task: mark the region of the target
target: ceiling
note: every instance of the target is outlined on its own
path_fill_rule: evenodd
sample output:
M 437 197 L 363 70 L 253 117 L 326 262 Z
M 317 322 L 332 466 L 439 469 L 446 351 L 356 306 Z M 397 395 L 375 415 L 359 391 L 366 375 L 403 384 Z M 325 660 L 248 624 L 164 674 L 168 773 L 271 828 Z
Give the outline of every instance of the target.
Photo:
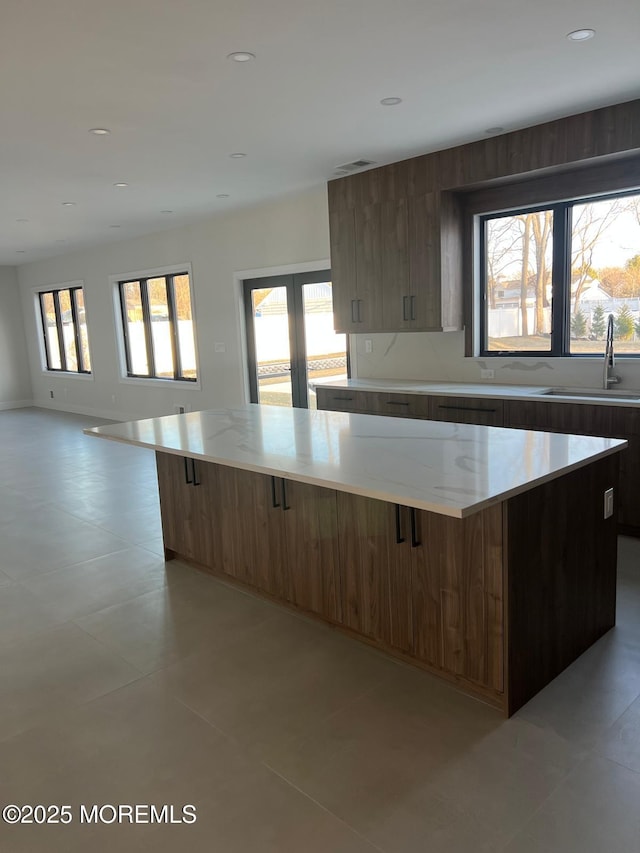
M 335 167 L 362 157 L 383 163 L 485 137 L 487 128 L 498 126 L 508 130 L 640 96 L 637 43 L 640 32 L 640 3 L 627 0 L 313 0 L 1 0 L 0 31 L 0 264 L 16 265 L 86 247 L 180 225 L 219 212 L 320 185 L 334 176 Z M 568 42 L 566 33 L 585 27 L 596 29 L 596 37 L 584 43 Z M 256 60 L 239 64 L 226 58 L 232 51 L 251 51 Z M 381 106 L 384 97 L 402 97 L 399 106 Z M 98 126 L 112 131 L 102 138 L 87 132 Z M 230 159 L 233 152 L 245 152 L 246 158 Z

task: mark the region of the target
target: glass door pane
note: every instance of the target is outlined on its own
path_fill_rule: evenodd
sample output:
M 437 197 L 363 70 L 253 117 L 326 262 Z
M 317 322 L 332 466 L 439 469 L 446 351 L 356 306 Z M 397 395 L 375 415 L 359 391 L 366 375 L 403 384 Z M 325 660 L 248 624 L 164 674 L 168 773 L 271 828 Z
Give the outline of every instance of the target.
M 251 289 L 251 299 L 255 344 L 255 356 L 257 369 L 258 403 L 291 407 L 293 404 L 291 374 L 291 359 L 289 337 L 289 319 L 286 286 Z
M 307 372 L 308 394 L 308 407 L 313 409 L 317 408 L 314 381 L 325 381 L 347 377 L 346 335 L 334 331 L 332 288 L 331 282 L 302 284 L 302 297 L 306 351 L 305 355 Z

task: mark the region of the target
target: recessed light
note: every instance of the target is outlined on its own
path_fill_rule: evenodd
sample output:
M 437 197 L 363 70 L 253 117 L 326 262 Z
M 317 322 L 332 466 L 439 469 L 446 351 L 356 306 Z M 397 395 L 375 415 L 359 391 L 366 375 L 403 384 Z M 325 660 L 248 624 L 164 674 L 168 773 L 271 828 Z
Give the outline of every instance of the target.
M 500 126 L 495 126 L 487 129 L 486 129 L 485 133 L 493 135 L 494 134 L 498 134 L 504 132 L 504 128 Z
M 173 214 L 174 211 L 172 210 L 167 209 L 163 210 L 160 210 L 161 214 Z
M 222 194 L 217 194 L 217 198 L 225 199 L 230 197 L 229 194 L 221 193 Z
M 125 188 L 129 186 L 129 184 L 125 182 L 117 182 L 113 184 L 114 187 L 119 188 Z
M 118 224 L 112 224 L 108 226 L 113 229 L 116 229 L 122 227 Z
M 16 254 L 17 253 L 23 254 L 26 253 L 26 250 L 16 250 Z
M 108 135 L 111 133 L 110 129 L 97 127 L 98 128 L 93 128 L 88 131 L 90 133 L 97 136 L 103 136 Z
M 55 242 L 58 243 L 63 243 L 67 241 L 64 239 L 56 239 Z
M 77 204 L 74 202 L 64 202 L 63 201 L 62 206 L 69 207 L 74 206 Z
M 227 58 L 237 62 L 247 62 L 255 59 L 255 54 L 249 52 L 241 51 L 233 52 L 228 55 Z
M 25 223 L 29 222 L 29 220 L 25 218 L 19 218 L 21 219 L 16 219 L 16 222 L 21 223 Z
M 402 99 L 398 97 L 388 97 L 381 99 L 380 104 L 387 106 L 397 105 L 402 103 Z
M 237 153 L 231 153 L 229 156 L 234 159 L 238 159 L 243 158 L 247 156 L 245 153 L 239 152 L 235 152 Z
M 570 41 L 580 42 L 588 40 L 595 36 L 595 30 L 591 29 L 578 29 L 567 34 L 567 39 L 572 40 Z

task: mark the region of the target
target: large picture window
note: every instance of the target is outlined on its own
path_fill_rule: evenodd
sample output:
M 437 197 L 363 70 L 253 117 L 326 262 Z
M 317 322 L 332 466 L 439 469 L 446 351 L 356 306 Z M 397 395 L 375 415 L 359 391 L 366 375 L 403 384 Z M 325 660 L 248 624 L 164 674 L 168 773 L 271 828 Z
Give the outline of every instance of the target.
M 50 371 L 55 371 L 88 374 L 92 372 L 85 312 L 83 287 L 79 286 L 67 286 L 67 287 L 39 292 L 38 297 L 43 332 L 45 368 Z
M 117 282 L 122 323 L 127 376 L 137 378 L 148 378 L 197 382 L 194 325 L 189 275 L 186 271 L 174 274 L 156 275 Z
M 640 193 L 636 191 L 480 215 L 481 325 L 481 355 L 525 354 L 562 356 L 602 354 L 608 314 L 613 314 L 617 354 L 640 355 Z

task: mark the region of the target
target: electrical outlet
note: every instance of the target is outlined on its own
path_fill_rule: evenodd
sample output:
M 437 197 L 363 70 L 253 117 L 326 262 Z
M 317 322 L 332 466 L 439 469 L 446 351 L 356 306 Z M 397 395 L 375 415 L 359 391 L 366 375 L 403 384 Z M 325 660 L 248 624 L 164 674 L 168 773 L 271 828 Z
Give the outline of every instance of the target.
M 117 399 L 115 394 L 114 393 L 111 397 L 112 404 L 115 404 Z
M 610 518 L 614 512 L 614 489 L 609 487 L 604 493 L 604 519 Z
M 481 369 L 480 372 L 481 379 L 494 379 L 495 375 L 495 371 L 492 369 Z
M 365 353 L 372 353 L 372 340 L 370 339 L 365 339 Z
M 218 353 L 223 353 L 226 351 L 226 347 L 225 343 L 221 342 L 215 342 L 214 345 L 214 351 Z
M 174 409 L 175 413 L 179 414 L 183 414 L 187 412 L 188 412 L 190 407 L 186 404 L 176 404 L 175 406 L 174 404 Z

